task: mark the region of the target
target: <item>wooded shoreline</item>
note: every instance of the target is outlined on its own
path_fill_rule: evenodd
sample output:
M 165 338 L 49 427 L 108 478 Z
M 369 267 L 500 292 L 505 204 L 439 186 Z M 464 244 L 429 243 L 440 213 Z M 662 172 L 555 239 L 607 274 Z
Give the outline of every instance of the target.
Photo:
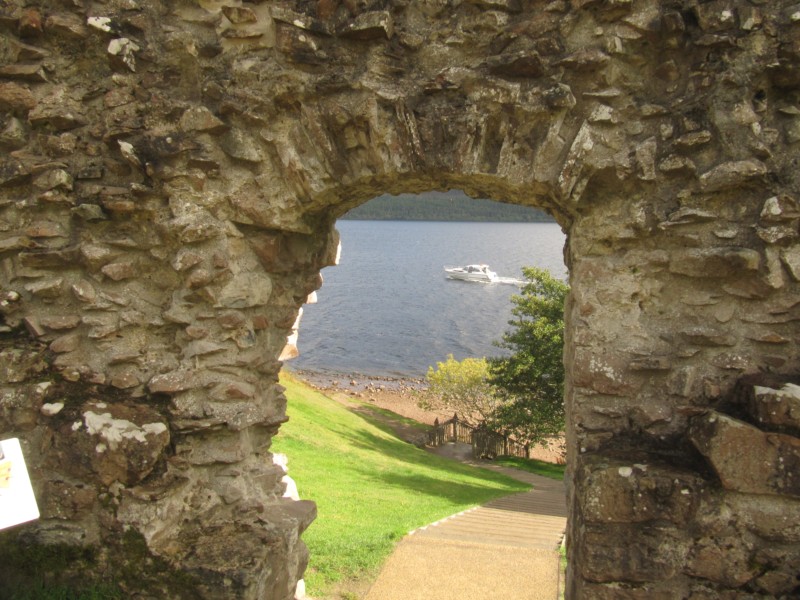
M 385 195 L 379 196 L 351 210 L 341 218 L 347 220 L 382 220 L 427 221 L 496 222 L 517 222 L 522 223 L 545 222 L 554 222 L 553 218 L 545 212 L 531 207 L 508 204 L 487 199 L 474 199 L 457 190 L 446 192 L 428 192 L 420 195 L 406 194 L 395 196 Z

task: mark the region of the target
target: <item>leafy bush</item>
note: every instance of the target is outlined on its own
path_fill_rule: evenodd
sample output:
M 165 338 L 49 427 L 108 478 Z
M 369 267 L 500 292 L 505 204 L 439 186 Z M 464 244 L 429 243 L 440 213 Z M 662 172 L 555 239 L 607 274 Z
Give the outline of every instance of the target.
M 438 362 L 436 368 L 429 367 L 426 377 L 429 386 L 428 393 L 423 395 L 417 403 L 424 409 L 451 410 L 458 414 L 460 419 L 473 425 L 490 419 L 496 410 L 499 403 L 488 380 L 488 364 L 485 358 L 467 358 L 458 362 L 450 354 L 445 362 Z

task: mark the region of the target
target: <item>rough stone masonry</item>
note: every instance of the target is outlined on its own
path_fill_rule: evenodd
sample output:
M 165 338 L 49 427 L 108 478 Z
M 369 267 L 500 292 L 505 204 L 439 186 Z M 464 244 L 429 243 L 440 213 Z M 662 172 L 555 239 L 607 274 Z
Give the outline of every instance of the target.
M 460 188 L 472 195 L 547 209 L 566 231 L 571 287 L 566 348 L 569 470 L 568 598 L 787 598 L 800 596 L 800 284 L 800 4 L 795 0 L 39 0 L 0 0 L 0 433 L 21 438 L 42 512 L 40 521 L 2 532 L 1 579 L 21 582 L 48 557 L 58 557 L 54 579 L 113 581 L 137 597 L 291 599 L 308 557 L 299 535 L 315 516 L 314 503 L 284 498 L 283 470 L 272 462 L 269 443 L 287 417 L 278 374 L 302 304 L 321 283 L 319 270 L 336 262 L 335 218 L 377 194 Z

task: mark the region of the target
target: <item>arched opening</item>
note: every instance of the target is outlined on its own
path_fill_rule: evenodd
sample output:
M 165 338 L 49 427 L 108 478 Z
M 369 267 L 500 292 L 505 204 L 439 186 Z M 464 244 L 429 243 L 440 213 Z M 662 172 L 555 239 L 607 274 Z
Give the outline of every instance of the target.
M 492 344 L 507 330 L 511 312 L 510 295 L 521 292 L 522 267 L 535 266 L 552 270 L 555 276 L 566 279 L 567 273 L 563 260 L 566 239 L 561 227 L 545 214 L 531 209 L 513 215 L 517 206 L 488 201 L 474 202 L 459 192 L 400 197 L 390 208 L 383 205 L 370 211 L 370 201 L 354 212 L 355 220 L 339 219 L 336 224 L 342 252 L 337 266 L 323 269 L 324 280 L 313 303 L 304 307 L 298 328 L 299 338 L 293 337 L 300 355 L 284 363 L 284 370 L 299 374 L 348 409 L 369 419 L 379 418 L 373 407 L 383 408 L 431 425 L 437 415 L 443 422 L 454 417 L 452 412 L 424 410 L 418 406 L 420 381 L 430 367 L 454 354 L 456 359 L 492 357 L 503 351 Z M 304 536 L 311 553 L 307 582 L 318 593 L 321 579 L 330 578 L 331 549 L 339 541 L 343 557 L 362 544 L 372 523 L 369 507 L 382 505 L 382 499 L 371 496 L 384 481 L 362 481 L 361 472 L 341 471 L 361 501 L 351 506 L 340 491 L 334 499 L 308 479 L 307 472 L 316 471 L 315 460 L 295 442 L 317 426 L 310 423 L 301 434 L 295 419 L 307 420 L 306 400 L 294 394 L 293 382 L 287 382 L 290 421 L 275 438 L 275 451 L 288 454 L 290 475 L 296 475 L 301 496 L 316 501 L 321 515 Z M 550 495 L 544 509 L 529 500 L 517 510 L 508 508 L 498 513 L 524 520 L 531 534 L 537 509 L 553 531 L 540 532 L 519 543 L 511 533 L 495 531 L 496 539 L 482 532 L 482 547 L 515 548 L 514 557 L 534 547 L 544 555 L 546 545 L 550 551 L 549 567 L 555 565 L 564 525 L 553 512 Z M 500 275 L 495 282 L 470 282 L 446 277 L 444 265 L 476 262 L 486 262 Z M 364 516 L 363 527 L 344 533 L 337 530 L 337 540 L 325 538 L 333 520 L 343 519 L 337 508 L 351 508 Z M 396 499 L 385 509 L 384 526 L 389 530 L 397 519 L 395 502 L 421 504 L 442 491 L 434 484 L 415 488 L 417 499 Z M 425 447 L 429 430 L 393 429 L 402 440 Z M 431 449 L 473 460 L 469 441 Z M 534 448 L 529 456 L 555 462 L 560 458 L 560 448 Z M 557 478 L 551 484 L 563 518 L 567 502 L 561 480 Z M 361 428 L 355 425 L 338 445 L 326 450 L 351 456 L 347 443 Z M 558 586 L 556 568 L 548 568 L 552 580 L 540 584 L 554 589 Z M 461 511 L 453 508 L 417 525 L 421 526 Z M 432 206 L 429 212 L 407 220 L 408 211 L 423 212 L 425 202 Z M 449 199 L 446 216 L 432 212 Z M 410 472 L 415 459 L 404 455 L 402 461 Z M 325 459 L 329 472 L 338 471 L 331 458 Z M 319 409 L 324 421 L 334 421 L 332 415 Z M 363 455 L 359 471 L 370 468 Z M 360 537 L 361 544 L 349 542 L 349 535 Z M 377 213 L 389 219 L 363 219 Z M 381 424 L 392 426 L 396 422 L 390 417 Z M 471 204 L 454 218 L 460 205 Z M 386 496 L 395 498 L 395 490 L 385 490 Z M 484 215 L 488 204 L 495 214 Z M 486 480 L 487 489 L 497 483 Z M 404 512 L 416 514 L 410 505 Z M 338 581 L 337 590 L 348 584 Z

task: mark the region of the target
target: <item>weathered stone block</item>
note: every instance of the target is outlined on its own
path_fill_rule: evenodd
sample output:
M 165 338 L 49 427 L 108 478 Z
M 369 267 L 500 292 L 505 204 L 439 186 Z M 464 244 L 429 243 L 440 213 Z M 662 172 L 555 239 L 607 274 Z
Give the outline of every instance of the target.
M 36 378 L 46 371 L 46 363 L 45 358 L 38 349 L 10 348 L 5 348 L 0 351 L 0 381 L 7 383 L 22 383 Z
M 800 385 L 788 383 L 778 390 L 768 387 L 755 386 L 748 406 L 750 413 L 757 422 L 767 428 L 776 428 L 780 430 L 790 430 L 800 434 Z
M 57 131 L 64 131 L 74 129 L 86 124 L 86 117 L 82 112 L 82 108 L 71 96 L 66 86 L 57 86 L 52 89 L 49 95 L 39 101 L 37 105 L 29 112 L 28 117 L 34 128 L 48 125 Z
M 185 131 L 197 131 L 215 133 L 223 131 L 227 128 L 226 124 L 218 118 L 205 106 L 200 106 L 187 109 L 182 116 L 180 122 L 181 129 Z
M 74 484 L 63 481 L 48 481 L 37 501 L 43 518 L 64 520 L 79 519 L 84 517 L 93 509 L 98 496 L 96 489 L 91 486 L 80 484 Z
M 24 147 L 28 141 L 28 131 L 26 126 L 23 121 L 15 117 L 10 117 L 0 132 L 0 145 L 12 150 Z M 20 183 L 25 180 L 29 174 L 21 164 L 12 162 L 0 166 L 0 187 L 14 184 L 15 180 Z M 20 169 L 25 170 L 24 174 L 20 172 Z
M 30 431 L 38 424 L 38 413 L 45 397 L 49 386 L 49 382 L 45 384 L 31 384 L 16 386 L 8 386 L 0 387 L 0 424 L 4 431 Z
M 724 505 L 729 509 L 722 514 L 733 515 L 737 524 L 763 539 L 770 540 L 777 547 L 786 544 L 792 544 L 796 552 L 800 552 L 797 548 L 800 543 L 800 500 L 795 498 L 758 494 L 748 494 L 728 493 L 723 496 Z
M 709 143 L 713 138 L 712 133 L 704 129 L 703 131 L 689 132 L 679 137 L 675 140 L 675 144 L 680 148 L 684 150 L 692 149 L 698 146 Z
M 222 11 L 226 18 L 230 21 L 235 24 L 252 23 L 257 21 L 257 17 L 254 11 L 247 7 L 222 6 Z
M 694 327 L 683 330 L 681 333 L 682 336 L 688 343 L 702 346 L 732 346 L 736 344 L 736 338 L 722 330 L 710 327 Z
M 20 263 L 24 267 L 38 268 L 45 269 L 54 268 L 58 269 L 75 266 L 79 259 L 79 251 L 77 247 L 71 247 L 57 250 L 37 250 L 29 252 L 22 252 L 18 254 Z
M 751 584 L 754 588 L 771 597 L 776 597 L 780 598 L 789 597 L 796 594 L 797 574 L 800 570 L 800 556 L 796 550 L 786 552 L 760 552 L 756 554 L 756 560 L 760 567 L 761 574 Z
M 800 281 L 800 245 L 797 244 L 781 250 L 781 258 L 783 263 L 786 267 L 792 277 L 796 281 Z
M 73 352 L 80 346 L 80 336 L 73 334 L 66 335 L 60 336 L 54 339 L 49 346 L 49 349 L 56 354 Z
M 262 511 L 247 511 L 235 506 L 226 511 L 218 511 L 210 524 L 193 520 L 178 527 L 175 533 L 180 548 L 191 548 L 192 552 L 180 557 L 190 571 L 204 572 L 201 596 L 210 600 L 222 600 L 232 597 L 246 597 L 249 589 L 257 589 L 267 598 L 293 598 L 296 581 L 305 568 L 309 554 L 298 537 L 317 515 L 314 504 L 307 501 L 284 501 L 266 506 Z M 269 530 L 260 525 L 262 521 L 268 519 L 271 525 Z M 234 518 L 232 511 L 238 513 Z
M 665 465 L 653 463 L 629 463 L 616 459 L 597 459 L 582 461 L 581 469 L 577 476 L 585 495 L 580 500 L 584 519 L 591 523 L 640 523 L 667 519 L 676 525 L 684 525 L 691 521 L 703 494 L 706 482 L 697 474 Z
M 112 386 L 118 389 L 128 389 L 133 388 L 141 384 L 142 375 L 138 369 L 128 367 L 121 369 L 117 369 L 114 373 L 109 375 L 108 379 L 108 383 Z
M 791 241 L 797 239 L 798 235 L 796 226 L 786 225 L 775 225 L 768 227 L 760 227 L 756 228 L 757 236 L 769 244 L 775 244 L 781 242 Z
M 287 273 L 297 268 L 311 257 L 316 267 L 320 268 L 335 265 L 339 240 L 338 234 L 334 232 L 331 236 L 323 238 L 299 234 L 262 232 L 248 236 L 248 242 L 267 272 L 272 273 Z
M 585 580 L 598 583 L 621 581 L 639 583 L 663 581 L 674 577 L 681 572 L 690 548 L 690 544 L 685 533 L 678 528 L 655 525 L 638 525 L 616 524 L 603 527 L 595 526 L 587 526 L 585 530 L 585 543 L 577 566 Z
M 716 536 L 712 539 L 705 539 L 696 544 L 689 555 L 686 570 L 688 574 L 733 588 L 739 588 L 759 574 L 760 569 L 753 559 L 753 551 L 751 545 L 740 537 L 724 537 Z
M 5 252 L 15 250 L 36 248 L 37 244 L 27 236 L 12 236 L 4 239 L 0 239 L 0 252 Z
M 392 37 L 394 32 L 394 24 L 391 14 L 387 11 L 373 11 L 359 14 L 354 21 L 344 24 L 337 29 L 337 33 L 340 37 L 361 40 L 369 40 L 383 38 L 388 39 Z
M 220 138 L 220 148 L 227 154 L 233 158 L 248 162 L 258 163 L 264 160 L 263 150 L 259 146 L 255 140 L 239 129 L 234 128 Z
M 578 50 L 567 56 L 558 62 L 558 64 L 568 69 L 579 71 L 585 71 L 600 68 L 610 61 L 610 56 L 598 48 L 587 48 L 589 47 Z
M 134 404 L 118 405 L 95 402 L 90 402 L 81 406 L 77 420 L 70 424 L 64 424 L 60 433 L 63 439 L 56 443 L 57 458 L 50 458 L 71 465 L 70 470 L 79 476 L 86 476 L 84 469 L 88 468 L 102 484 L 108 486 L 115 482 L 119 482 L 126 486 L 136 484 L 149 475 L 161 460 L 170 440 L 169 430 L 162 416 L 148 407 Z
M 35 83 L 44 83 L 48 81 L 45 71 L 40 63 L 34 63 L 30 64 L 24 64 L 4 65 L 0 66 L 0 76 L 10 79 L 15 79 Z
M 678 577 L 664 582 L 635 584 L 614 582 L 616 583 L 601 584 L 581 582 L 576 589 L 577 597 L 591 598 L 595 600 L 673 600 L 677 598 L 695 598 L 689 591 L 689 585 Z
M 700 183 L 701 189 L 705 192 L 715 192 L 739 186 L 745 185 L 749 182 L 766 175 L 768 171 L 765 164 L 756 160 L 747 160 L 721 164 L 700 176 Z
M 140 274 L 140 269 L 136 263 L 131 261 L 124 262 L 121 262 L 106 264 L 99 270 L 106 276 L 115 281 L 119 281 L 138 277 Z
M 266 305 L 272 292 L 272 281 L 267 274 L 259 273 L 240 273 L 234 277 L 221 288 L 216 296 L 217 304 L 220 308 L 242 309 Z
M 30 170 L 20 162 L 15 160 L 0 162 L 0 188 L 8 186 L 9 187 L 17 185 L 27 181 L 30 177 Z
M 45 23 L 45 28 L 48 33 L 52 32 L 58 35 L 78 39 L 85 39 L 89 34 L 88 29 L 81 18 L 77 15 L 65 13 L 59 14 L 51 14 L 47 16 Z
M 757 251 L 746 248 L 711 248 L 707 249 L 696 249 L 674 252 L 670 260 L 669 272 L 694 277 L 724 278 L 739 275 L 743 272 L 758 270 L 761 263 L 761 256 Z
M 176 435 L 175 444 L 176 457 L 191 465 L 211 465 L 216 463 L 231 464 L 239 463 L 247 458 L 253 452 L 253 445 L 248 431 L 231 431 L 220 429 L 216 429 L 195 433 Z
M 629 363 L 623 357 L 605 356 L 593 354 L 586 352 L 578 352 L 572 365 L 575 384 L 584 387 L 588 388 L 600 393 L 615 395 L 630 392 L 634 385 L 625 375 Z
M 490 72 L 496 74 L 504 76 L 526 78 L 536 78 L 541 76 L 545 70 L 545 66 L 539 54 L 534 51 L 527 52 L 521 51 L 510 54 L 502 54 L 495 57 L 491 57 L 487 62 L 487 66 Z
M 156 375 L 149 380 L 148 387 L 152 393 L 165 393 L 169 394 L 204 386 L 207 382 L 207 378 L 204 373 L 198 370 L 182 370 Z
M 650 356 L 633 359 L 629 364 L 629 369 L 633 371 L 670 371 L 673 365 L 673 361 L 668 357 L 664 356 Z
M 800 218 L 800 208 L 796 200 L 790 196 L 786 195 L 769 197 L 765 202 L 760 215 L 760 219 L 765 222 L 770 223 L 792 221 Z
M 9 82 L 0 83 L 0 109 L 14 112 L 25 113 L 35 107 L 37 102 L 34 95 L 28 88 L 18 84 Z
M 766 433 L 748 424 L 715 411 L 710 411 L 705 415 L 694 418 L 688 434 L 690 441 L 707 459 L 726 489 L 747 493 L 788 495 L 800 497 L 800 439 L 781 434 Z

